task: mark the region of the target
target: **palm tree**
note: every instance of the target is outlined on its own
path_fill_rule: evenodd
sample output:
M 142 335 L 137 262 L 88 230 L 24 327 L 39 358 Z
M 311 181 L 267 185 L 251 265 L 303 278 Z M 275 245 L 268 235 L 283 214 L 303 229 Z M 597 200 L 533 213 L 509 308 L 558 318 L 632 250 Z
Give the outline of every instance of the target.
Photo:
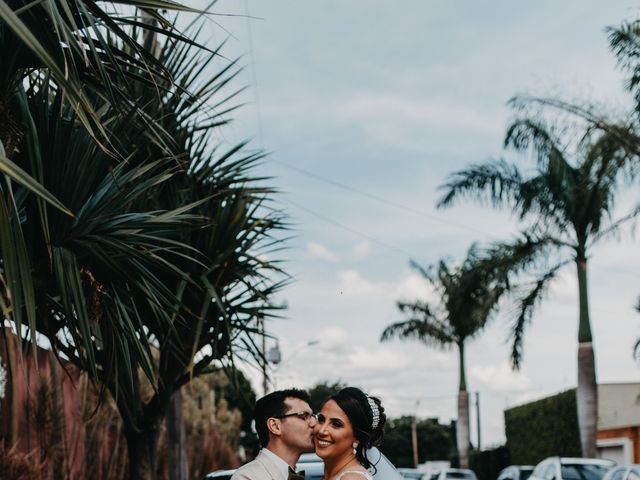
M 634 356 L 636 360 L 640 360 L 640 338 L 637 338 L 639 339 L 635 342 L 633 350 Z M 640 298 L 639 298 L 635 307 L 635 308 L 639 313 L 640 311 Z
M 577 270 L 579 303 L 578 360 L 578 415 L 583 456 L 593 457 L 596 453 L 597 392 L 593 344 L 588 303 L 587 264 L 591 247 L 619 230 L 622 224 L 636 217 L 639 211 L 637 207 L 615 221 L 612 217 L 617 190 L 628 166 L 628 157 L 615 135 L 608 132 L 599 133 L 588 129 L 577 142 L 571 144 L 541 119 L 524 117 L 513 122 L 506 134 L 505 147 L 521 152 L 531 150 L 537 161 L 537 168 L 531 176 L 526 176 L 514 165 L 501 160 L 473 166 L 453 174 L 441 188 L 446 191 L 439 203 L 439 208 L 449 206 L 462 196 L 489 201 L 495 208 L 504 206 L 513 210 L 526 225 L 521 237 L 512 242 L 498 243 L 491 249 L 494 265 L 503 270 L 505 276 L 536 273 L 537 277 L 530 290 L 519 297 L 519 313 L 513 328 L 512 364 L 516 368 L 520 366 L 524 330 L 532 315 L 533 310 L 558 271 L 568 263 L 574 263 Z
M 6 180 L 0 191 L 4 201 L 0 209 L 0 222 L 5 233 L 1 246 L 3 262 L 2 280 L 7 289 L 7 300 L 2 299 L 3 312 L 14 320 L 19 330 L 26 321 L 33 332 L 36 326 L 36 289 L 27 253 L 31 246 L 25 243 L 28 233 L 22 232 L 23 198 L 29 192 L 37 198 L 37 208 L 32 211 L 34 223 L 43 225 L 44 245 L 50 245 L 46 202 L 71 218 L 78 213 L 54 196 L 43 183 L 45 168 L 39 147 L 42 126 L 48 126 L 46 120 L 35 117 L 30 105 L 34 98 L 44 99 L 36 90 L 40 87 L 63 104 L 57 106 L 47 100 L 38 113 L 44 114 L 71 109 L 73 113 L 72 123 L 87 131 L 97 147 L 105 152 L 99 159 L 94 182 L 130 154 L 114 148 L 113 139 L 117 133 L 110 120 L 118 115 L 141 118 L 141 114 L 133 88 L 140 84 L 156 85 L 171 79 L 168 71 L 135 38 L 151 30 L 183 42 L 189 42 L 165 19 L 153 28 L 141 21 L 140 14 L 127 9 L 138 7 L 177 10 L 193 10 L 170 1 L 119 1 L 98 4 L 83 0 L 50 3 L 0 0 L 0 171 Z M 157 129 L 149 128 L 148 141 L 163 144 Z M 53 250 L 48 246 L 39 252 L 52 263 Z M 87 330 L 79 317 L 77 330 Z M 82 349 L 91 352 L 90 345 L 84 344 Z M 153 125 L 154 120 L 147 118 L 145 123 Z M 68 117 L 61 123 L 70 123 Z M 149 12 L 157 18 L 162 16 Z
M 435 273 L 424 269 L 414 263 L 411 264 L 427 279 L 439 296 L 439 303 L 435 304 L 420 301 L 408 302 L 398 302 L 398 307 L 408 318 L 403 321 L 392 324 L 383 331 L 380 341 L 387 341 L 393 338 L 418 340 L 428 346 L 443 348 L 453 346 L 457 348 L 459 359 L 458 415 L 456 427 L 458 455 L 461 467 L 468 468 L 470 439 L 469 430 L 469 407 L 465 363 L 465 343 L 479 334 L 485 326 L 507 286 L 500 282 L 491 271 L 479 268 L 481 259 L 475 247 L 471 247 L 464 262 L 458 267 L 451 267 L 443 259 L 438 263 Z
M 247 151 L 246 144 L 223 146 L 218 139 L 217 129 L 229 121 L 234 93 L 226 91 L 237 70 L 233 61 L 218 65 L 219 54 L 175 33 L 169 21 L 157 15 L 168 39 L 150 55 L 138 56 L 141 19 L 137 16 L 108 17 L 100 18 L 101 28 L 124 24 L 126 36 L 107 35 L 96 59 L 105 59 L 99 73 L 116 69 L 114 59 L 126 59 L 109 78 L 110 83 L 83 81 L 79 92 L 88 101 L 85 111 L 46 65 L 29 74 L 16 70 L 21 79 L 13 84 L 11 92 L 20 121 L 0 141 L 0 166 L 7 179 L 0 189 L 0 304 L 4 316 L 14 321 L 16 331 L 35 341 L 36 334 L 46 337 L 55 353 L 82 369 L 113 397 L 123 420 L 129 455 L 130 478 L 153 478 L 158 431 L 173 394 L 194 377 L 230 363 L 234 356 L 260 356 L 254 337 L 259 331 L 256 319 L 275 314 L 270 298 L 283 285 L 280 267 L 268 259 L 281 243 L 282 214 L 270 204 L 274 192 L 253 171 L 263 154 Z M 85 21 L 84 2 L 65 2 L 79 8 Z M 109 144 L 103 144 L 95 125 L 103 129 Z M 151 384 L 151 395 L 144 395 L 142 385 Z M 144 1 L 146 7 L 167 3 Z M 112 58 L 106 51 L 120 52 Z M 13 146 L 3 153 L 2 145 Z M 7 32 L 0 23 L 0 35 Z

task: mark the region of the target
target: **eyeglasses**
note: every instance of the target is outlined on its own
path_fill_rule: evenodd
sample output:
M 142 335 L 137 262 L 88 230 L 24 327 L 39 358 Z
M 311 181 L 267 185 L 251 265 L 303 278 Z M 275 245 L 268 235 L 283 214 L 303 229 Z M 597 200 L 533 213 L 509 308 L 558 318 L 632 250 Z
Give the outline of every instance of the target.
M 272 418 L 282 419 L 290 417 L 295 417 L 307 422 L 311 420 L 312 419 L 316 421 L 317 421 L 317 414 L 312 413 L 308 412 L 296 412 L 292 413 L 289 413 L 277 416 L 275 416 Z

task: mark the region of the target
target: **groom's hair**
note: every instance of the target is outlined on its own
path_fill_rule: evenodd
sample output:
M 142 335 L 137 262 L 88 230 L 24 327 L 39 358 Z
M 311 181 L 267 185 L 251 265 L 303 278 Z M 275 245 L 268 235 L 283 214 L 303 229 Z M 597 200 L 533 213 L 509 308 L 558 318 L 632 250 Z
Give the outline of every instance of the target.
M 296 398 L 309 403 L 310 397 L 306 391 L 298 389 L 286 389 L 272 392 L 257 400 L 254 411 L 255 428 L 257 432 L 262 448 L 266 447 L 269 441 L 269 431 L 267 426 L 267 422 L 269 418 L 280 416 L 286 414 L 287 407 L 284 401 L 288 398 Z

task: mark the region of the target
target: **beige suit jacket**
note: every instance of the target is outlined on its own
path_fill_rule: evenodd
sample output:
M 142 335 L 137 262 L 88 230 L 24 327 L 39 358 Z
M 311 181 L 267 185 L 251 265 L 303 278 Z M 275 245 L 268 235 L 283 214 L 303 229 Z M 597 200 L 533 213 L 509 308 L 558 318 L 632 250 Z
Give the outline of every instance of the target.
M 282 473 L 270 458 L 261 450 L 255 459 L 241 467 L 235 472 L 231 478 L 231 480 L 287 480 L 282 478 Z

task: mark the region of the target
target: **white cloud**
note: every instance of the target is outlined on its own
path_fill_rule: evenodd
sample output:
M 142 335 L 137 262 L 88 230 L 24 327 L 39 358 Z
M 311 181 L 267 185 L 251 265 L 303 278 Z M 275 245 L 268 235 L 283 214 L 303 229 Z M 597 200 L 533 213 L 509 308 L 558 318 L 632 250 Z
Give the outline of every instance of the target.
M 362 241 L 353 246 L 353 251 L 354 255 L 357 260 L 362 260 L 366 258 L 371 254 L 372 250 L 371 243 L 366 240 Z
M 483 365 L 474 365 L 470 370 L 470 376 L 484 389 L 498 393 L 517 393 L 524 392 L 531 388 L 531 382 L 529 378 L 521 372 L 514 372 L 510 367 L 506 360 L 497 364 Z
M 307 245 L 307 251 L 313 259 L 314 258 L 329 262 L 335 262 L 338 260 L 338 256 L 331 250 L 326 246 L 322 244 L 315 242 L 309 242 Z
M 394 292 L 395 298 L 410 301 L 414 300 L 431 301 L 437 301 L 437 296 L 432 287 L 423 276 L 415 272 L 410 272 L 401 282 L 396 285 Z
M 350 297 L 357 296 L 368 296 L 380 292 L 383 288 L 380 284 L 376 284 L 366 279 L 357 270 L 346 270 L 338 272 L 339 288 L 340 294 Z

